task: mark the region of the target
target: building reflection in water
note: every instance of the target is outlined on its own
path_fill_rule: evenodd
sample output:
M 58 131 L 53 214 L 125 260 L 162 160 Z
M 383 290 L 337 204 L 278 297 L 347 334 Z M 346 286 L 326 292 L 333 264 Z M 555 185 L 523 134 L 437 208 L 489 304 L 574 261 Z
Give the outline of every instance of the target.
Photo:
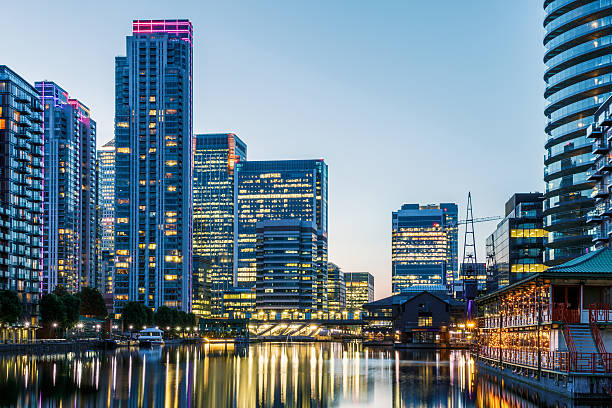
M 104 406 L 137 407 L 253 407 L 364 406 L 401 407 L 427 406 L 466 407 L 543 406 L 537 394 L 506 390 L 502 385 L 484 378 L 476 379 L 474 360 L 464 351 L 402 351 L 390 349 L 366 349 L 356 343 L 276 344 L 264 343 L 252 346 L 248 349 L 235 349 L 231 346 L 209 344 L 148 349 L 125 349 L 114 352 L 90 352 L 79 354 L 32 356 L 0 356 L 0 405 L 23 407 Z

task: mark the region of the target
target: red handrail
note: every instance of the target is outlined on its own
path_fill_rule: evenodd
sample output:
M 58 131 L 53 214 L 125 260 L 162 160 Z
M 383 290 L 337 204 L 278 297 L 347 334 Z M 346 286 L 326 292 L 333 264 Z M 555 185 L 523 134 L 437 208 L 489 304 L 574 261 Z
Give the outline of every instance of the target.
M 594 322 L 603 323 L 612 323 L 612 304 L 606 303 L 595 303 L 589 305 L 589 320 Z

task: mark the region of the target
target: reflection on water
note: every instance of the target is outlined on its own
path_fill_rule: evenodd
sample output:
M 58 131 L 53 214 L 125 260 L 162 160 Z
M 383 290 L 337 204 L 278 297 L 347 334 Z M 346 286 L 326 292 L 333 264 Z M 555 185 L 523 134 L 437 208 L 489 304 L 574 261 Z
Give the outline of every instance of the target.
M 538 406 L 531 400 L 483 379 L 476 381 L 474 361 L 467 352 L 399 351 L 388 349 L 365 349 L 359 344 L 322 343 L 310 344 L 266 344 L 252 345 L 248 350 L 218 345 L 198 345 L 158 348 L 150 350 L 124 349 L 113 352 L 89 352 L 77 355 L 13 356 L 0 356 L 0 405 L 24 407 L 38 406 L 47 407 L 74 406 L 165 407 L 338 407 L 367 406 L 390 407 L 441 406 L 449 407 L 520 406 Z

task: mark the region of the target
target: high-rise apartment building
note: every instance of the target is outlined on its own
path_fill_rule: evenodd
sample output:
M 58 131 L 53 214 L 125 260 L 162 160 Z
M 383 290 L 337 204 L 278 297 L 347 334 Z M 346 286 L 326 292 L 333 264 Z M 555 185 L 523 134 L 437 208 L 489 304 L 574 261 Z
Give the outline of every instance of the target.
M 587 131 L 587 137 L 594 139 L 593 150 L 592 150 L 595 160 L 593 167 L 589 173 L 590 178 L 596 182 L 591 195 L 595 202 L 594 209 L 589 214 L 587 218 L 587 223 L 591 229 L 592 245 L 594 250 L 605 246 L 609 247 L 612 240 L 612 208 L 610 196 L 612 184 L 612 156 L 611 152 L 612 128 L 612 97 L 609 97 L 594 114 L 595 118 L 594 122 Z
M 115 188 L 115 144 L 113 139 L 101 147 L 98 151 L 98 201 L 99 223 L 99 241 L 98 261 L 99 273 L 103 281 L 101 293 L 113 294 L 114 245 L 114 224 L 115 220 L 114 213 L 115 202 L 114 198 Z
M 374 277 L 368 272 L 345 272 L 344 274 L 346 289 L 346 308 L 349 310 L 362 310 L 364 304 L 372 302 L 374 299 Z
M 43 292 L 52 292 L 58 284 L 70 292 L 78 292 L 82 285 L 98 288 L 102 287 L 102 280 L 98 272 L 96 249 L 97 223 L 96 212 L 97 199 L 96 184 L 96 123 L 91 117 L 89 109 L 79 100 L 71 98 L 66 91 L 54 82 L 43 81 L 34 83 L 40 95 L 44 109 L 44 167 L 45 171 L 44 184 L 45 209 L 44 214 L 44 229 Z
M 189 20 L 135 20 L 132 35 L 127 37 L 126 56 L 117 57 L 115 63 L 116 98 L 115 127 L 116 164 L 115 171 L 115 273 L 114 290 L 116 311 L 127 301 L 139 301 L 152 308 L 167 306 L 187 311 L 191 309 L 192 177 L 192 55 L 193 29 Z
M 310 313 L 327 310 L 327 234 L 321 234 L 316 223 L 293 218 L 294 219 L 266 220 L 256 223 L 257 240 L 256 245 L 256 309 L 265 311 Z
M 24 315 L 34 323 L 37 315 L 41 289 L 40 284 L 42 274 L 43 238 L 43 156 L 44 152 L 43 123 L 43 110 L 37 90 L 8 67 L 0 64 L 0 265 L 0 290 L 11 290 L 17 292 L 24 305 Z
M 545 130 L 547 134 L 544 177 L 546 188 L 544 204 L 545 228 L 548 232 L 545 256 L 546 265 L 555 265 L 583 254 L 592 245 L 586 222 L 586 215 L 594 207 L 591 193 L 594 182 L 587 172 L 593 163 L 592 143 L 587 137 L 586 130 L 593 121 L 593 115 L 602 102 L 611 95 L 612 75 L 609 70 L 612 65 L 612 37 L 609 32 L 612 12 L 607 1 L 589 1 L 575 0 L 571 1 L 545 0 L 543 4 L 546 14 L 544 20 L 545 35 L 544 40 L 546 51 L 544 57 L 546 68 L 544 79 L 546 83 L 545 96 L 547 103 L 544 113 L 548 119 Z
M 234 256 L 234 248 L 236 221 L 235 190 L 235 168 L 237 163 L 246 159 L 247 145 L 233 133 L 227 134 L 199 134 L 195 136 L 193 179 L 193 253 L 208 260 L 210 264 L 207 273 L 207 282 L 211 295 L 210 304 L 212 316 L 220 316 L 222 311 L 223 292 L 233 287 L 235 281 Z
M 393 212 L 392 217 L 392 289 L 394 294 L 406 291 L 447 291 L 448 277 L 453 276 L 454 280 L 457 276 L 457 205 L 448 203 L 436 205 L 404 204 L 399 211 Z M 450 263 L 455 271 L 448 272 Z
M 340 267 L 334 263 L 328 262 L 328 279 L 327 283 L 328 303 L 328 308 L 330 312 L 339 312 L 345 309 L 346 305 L 346 289 L 344 273 Z
M 237 172 L 236 193 L 237 207 L 237 264 L 237 286 L 250 287 L 255 286 L 256 272 L 256 222 L 265 220 L 296 219 L 313 222 L 321 235 L 327 235 L 327 216 L 328 170 L 324 160 L 254 161 L 238 162 L 236 166 Z
M 491 292 L 519 281 L 534 273 L 546 271 L 546 267 L 543 263 L 546 232 L 543 228 L 543 208 L 542 203 L 545 197 L 540 193 L 516 193 L 505 203 L 505 218 L 498 224 L 496 229 L 486 240 L 487 271 L 486 286 L 487 292 Z

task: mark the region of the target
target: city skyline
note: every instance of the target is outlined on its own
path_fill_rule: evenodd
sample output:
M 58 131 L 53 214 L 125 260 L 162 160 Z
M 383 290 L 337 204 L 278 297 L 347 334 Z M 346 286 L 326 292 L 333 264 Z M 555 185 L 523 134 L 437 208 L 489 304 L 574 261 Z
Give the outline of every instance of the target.
M 44 68 L 19 49 L 17 44 L 0 44 L 8 64 L 30 82 L 42 78 L 53 79 L 87 102 L 98 120 L 98 147 L 112 138 L 114 57 L 123 53 L 132 18 L 189 18 L 195 26 L 194 133 L 236 132 L 250 147 L 251 160 L 323 157 L 330 166 L 330 260 L 346 270 L 370 270 L 376 278 L 376 299 L 391 293 L 391 274 L 389 213 L 405 202 L 458 202 L 462 214 L 468 189 L 473 192 L 475 216 L 500 215 L 499 203 L 514 191 L 542 191 L 542 162 L 544 135 L 541 27 L 542 5 L 520 0 L 511 7 L 481 1 L 473 9 L 450 4 L 445 11 L 425 4 L 407 6 L 397 2 L 384 6 L 352 10 L 344 3 L 266 7 L 208 4 L 199 7 L 139 1 L 125 5 L 127 12 L 116 15 L 109 9 L 85 4 L 74 9 L 77 15 L 99 15 L 99 22 L 62 15 L 61 9 L 31 14 L 28 32 L 16 24 L 21 6 L 12 4 L 5 10 L 8 29 L 20 34 L 23 43 L 41 36 L 45 19 L 54 18 L 71 23 L 57 26 L 66 36 L 80 28 L 89 32 L 88 41 L 96 47 L 83 47 L 83 56 L 67 69 L 61 56 L 68 52 L 67 44 L 57 44 L 52 53 L 42 49 L 36 59 L 45 58 Z M 417 36 L 434 18 L 440 20 L 440 31 L 425 46 Z M 484 241 L 496 225 L 489 223 L 476 226 L 479 253 L 484 254 Z M 412 27 L 403 27 L 402 19 L 419 12 L 424 18 Z M 444 55 L 453 59 L 454 70 L 449 71 L 444 64 L 430 64 Z M 496 130 L 493 144 L 491 130 L 478 129 L 481 117 L 488 117 L 489 125 Z M 445 39 L 452 36 L 467 45 L 460 53 Z M 509 145 L 514 155 L 497 156 L 491 152 Z M 377 171 L 359 171 L 354 161 L 369 163 Z M 426 163 L 429 151 L 440 159 L 434 169 Z M 359 229 L 353 227 L 355 216 L 369 214 Z M 500 23 L 483 17 L 503 13 L 509 16 Z M 476 115 L 461 107 L 476 103 L 481 111 Z M 514 36 L 503 36 L 503 46 L 496 45 L 496 35 L 511 31 Z M 500 96 L 493 105 L 486 102 L 492 89 Z M 410 160 L 394 157 L 390 150 L 410 156 Z M 233 19 L 233 29 L 222 23 L 227 16 Z M 412 177 L 427 168 L 430 177 Z M 447 124 L 431 127 L 442 116 Z M 380 174 L 386 174 L 389 181 L 379 183 Z M 468 162 L 460 154 L 473 154 L 472 159 Z M 396 40 L 398 36 L 407 40 L 400 45 Z M 361 183 L 370 189 L 364 196 Z M 367 14 L 368 24 L 359 24 Z M 517 65 L 511 71 L 505 65 Z M 479 36 L 486 29 L 489 36 Z

